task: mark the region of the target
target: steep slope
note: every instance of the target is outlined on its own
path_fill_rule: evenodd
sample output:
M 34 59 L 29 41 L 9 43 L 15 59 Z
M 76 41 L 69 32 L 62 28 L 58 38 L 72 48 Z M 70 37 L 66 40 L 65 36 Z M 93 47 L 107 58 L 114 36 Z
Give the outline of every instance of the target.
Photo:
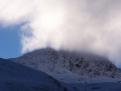
M 12 62 L 9 60 L 0 59 L 0 91 L 67 91 L 66 88 L 65 88 L 57 81 L 51 77 L 42 72 L 34 70 L 30 68 L 23 66 L 23 65 Z
M 64 50 L 58 51 L 54 50 L 50 48 L 45 48 L 47 49 L 42 49 L 26 54 L 21 57 L 12 60 L 16 60 L 14 61 L 17 62 L 33 68 L 39 70 L 43 71 L 52 76 L 58 79 L 59 80 L 64 81 L 68 80 L 66 81 L 80 81 L 84 80 L 85 82 L 85 77 L 87 78 L 91 78 L 102 77 L 105 79 L 105 77 L 111 78 L 120 78 L 121 76 L 121 74 L 117 67 L 113 64 L 106 58 L 96 55 L 88 53 L 82 53 L 72 52 L 62 51 Z

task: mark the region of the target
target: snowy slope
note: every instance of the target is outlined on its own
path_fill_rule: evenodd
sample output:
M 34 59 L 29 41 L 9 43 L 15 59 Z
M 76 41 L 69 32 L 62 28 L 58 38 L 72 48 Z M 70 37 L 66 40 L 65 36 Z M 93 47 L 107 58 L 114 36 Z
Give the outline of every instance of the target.
M 66 88 L 65 88 L 56 80 L 44 73 L 39 71 L 34 70 L 30 68 L 23 66 L 23 65 L 12 62 L 9 60 L 0 59 L 0 91 L 67 91 Z
M 20 63 L 38 70 L 40 70 L 47 73 L 48 74 L 61 81 L 71 83 L 83 82 L 88 81 L 92 82 L 109 81 L 116 81 L 120 79 L 121 77 L 121 73 L 117 67 L 113 64 L 106 58 L 96 55 L 88 53 L 83 53 L 69 52 L 61 50 L 59 51 L 54 50 L 50 48 L 45 48 L 47 49 L 42 49 L 26 54 L 21 57 L 13 59 L 15 62 Z

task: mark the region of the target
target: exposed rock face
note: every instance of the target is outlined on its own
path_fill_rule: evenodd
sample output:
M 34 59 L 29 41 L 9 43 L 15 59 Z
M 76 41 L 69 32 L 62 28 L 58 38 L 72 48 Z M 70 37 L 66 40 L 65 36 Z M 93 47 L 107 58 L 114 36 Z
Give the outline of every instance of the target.
M 69 52 L 61 50 L 62 51 L 57 51 L 50 48 L 45 48 L 47 49 L 42 49 L 26 54 L 21 57 L 14 59 L 13 60 L 17 61 L 15 62 L 21 63 L 28 66 L 33 68 L 36 69 L 43 71 L 51 75 L 56 74 L 60 74 L 60 75 L 69 73 L 74 74 L 76 74 L 80 76 L 87 76 L 92 78 L 95 77 L 104 76 L 114 78 L 121 77 L 120 72 L 117 67 L 113 64 L 106 58 L 96 55 L 88 53 L 83 53 Z

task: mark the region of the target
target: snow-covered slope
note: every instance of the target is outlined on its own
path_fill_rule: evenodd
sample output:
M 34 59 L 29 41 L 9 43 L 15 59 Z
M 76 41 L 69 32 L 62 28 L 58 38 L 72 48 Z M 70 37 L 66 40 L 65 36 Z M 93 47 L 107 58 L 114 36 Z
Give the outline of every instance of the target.
M 0 59 L 0 91 L 67 91 L 66 88 L 65 88 L 56 80 L 44 73 L 39 71 L 34 70 L 28 67 L 26 67 L 20 64 L 12 62 L 9 60 Z
M 26 54 L 21 57 L 12 60 L 15 60 L 15 62 L 20 63 L 38 70 L 40 70 L 47 73 L 48 74 L 61 81 L 68 82 L 84 82 L 88 80 L 88 81 L 93 79 L 93 81 L 97 81 L 98 78 L 98 81 L 114 81 L 114 77 L 115 79 L 119 79 L 121 77 L 121 73 L 115 65 L 111 63 L 108 59 L 100 56 L 88 53 L 83 53 L 69 52 L 61 50 L 62 51 L 57 51 L 50 48 L 45 48 L 47 49 L 42 49 Z

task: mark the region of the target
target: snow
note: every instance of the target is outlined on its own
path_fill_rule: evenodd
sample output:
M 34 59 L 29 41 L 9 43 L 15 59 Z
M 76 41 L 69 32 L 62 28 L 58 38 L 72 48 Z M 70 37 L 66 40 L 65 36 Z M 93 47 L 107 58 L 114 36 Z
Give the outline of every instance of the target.
M 26 54 L 21 57 L 12 60 L 16 61 L 15 62 L 23 64 L 34 69 L 43 71 L 44 72 L 58 80 L 62 82 L 71 83 L 83 83 L 86 81 L 94 83 L 95 82 L 113 82 L 117 81 L 121 79 L 121 72 L 118 72 L 118 68 L 107 59 L 103 57 L 96 55 L 88 53 L 76 53 L 59 50 L 61 51 L 57 51 L 50 48 L 46 48 L 48 49 L 42 49 Z
M 64 86 L 62 87 L 66 87 L 67 88 L 63 91 L 121 91 L 121 82 L 120 84 L 121 78 L 121 71 L 113 64 L 106 58 L 96 55 L 92 54 L 84 53 L 79 54 L 77 53 L 62 51 L 58 51 L 51 49 L 42 49 L 24 55 L 18 58 L 11 59 L 15 62 L 27 66 L 36 70 L 44 72 L 56 79 Z M 91 69 L 91 73 L 90 71 Z M 53 89 L 52 91 L 54 91 Z

